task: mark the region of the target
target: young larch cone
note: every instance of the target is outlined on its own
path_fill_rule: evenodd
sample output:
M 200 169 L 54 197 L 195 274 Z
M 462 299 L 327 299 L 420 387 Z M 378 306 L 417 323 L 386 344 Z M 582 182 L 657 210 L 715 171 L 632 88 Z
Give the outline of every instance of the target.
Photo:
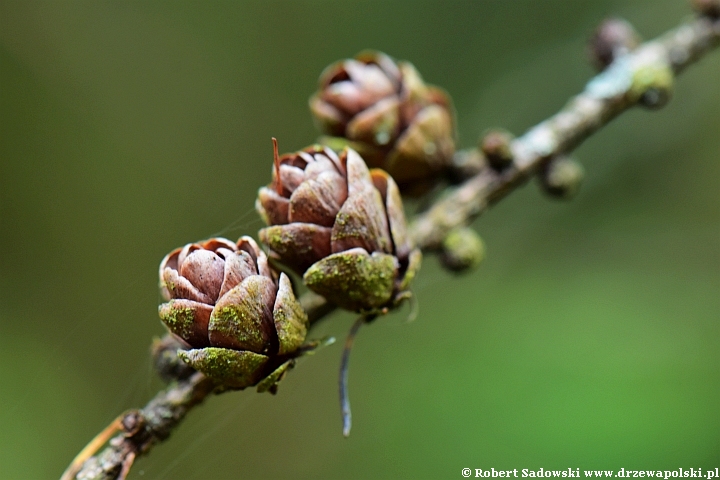
M 271 256 L 300 274 L 309 288 L 341 307 L 355 311 L 374 311 L 393 306 L 408 295 L 408 286 L 420 264 L 421 252 L 412 248 L 407 232 L 403 208 L 398 187 L 390 175 L 379 169 L 369 170 L 360 155 L 348 147 L 338 156 L 328 147 L 314 146 L 278 158 L 276 149 L 272 184 L 260 189 L 256 207 L 268 226 L 259 232 L 261 241 L 269 247 Z
M 235 243 L 222 238 L 214 238 L 203 242 L 189 244 L 173 251 L 164 258 L 160 266 L 160 284 L 163 297 L 168 301 L 159 307 L 160 318 L 169 330 L 192 349 L 179 351 L 179 356 L 191 366 L 217 381 L 222 387 L 239 389 L 258 384 L 258 391 L 275 391 L 277 383 L 299 354 L 307 332 L 307 316 L 294 294 L 289 278 L 281 273 L 279 279 L 269 264 L 267 257 L 252 238 L 244 236 Z
M 356 149 L 370 166 L 383 168 L 396 180 L 403 192 L 412 194 L 421 193 L 434 184 L 449 164 L 455 149 L 453 110 L 449 96 L 440 88 L 425 84 L 415 67 L 407 62 L 396 62 L 384 53 L 368 51 L 359 54 L 353 59 L 343 60 L 327 67 L 320 77 L 319 91 L 310 98 L 310 108 L 318 126 L 323 132 L 338 138 L 328 139 L 327 144 L 334 147 L 346 145 Z

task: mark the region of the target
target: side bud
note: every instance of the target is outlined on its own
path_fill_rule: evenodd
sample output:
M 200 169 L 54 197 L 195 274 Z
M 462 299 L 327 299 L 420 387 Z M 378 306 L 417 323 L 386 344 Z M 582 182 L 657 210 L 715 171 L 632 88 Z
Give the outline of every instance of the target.
M 483 169 L 487 168 L 488 162 L 484 154 L 478 148 L 470 148 L 463 150 L 457 151 L 454 155 L 449 177 L 452 183 L 460 183 L 465 180 L 480 173 Z
M 539 174 L 540 183 L 544 191 L 551 196 L 556 198 L 567 199 L 574 197 L 577 193 L 584 177 L 584 169 L 577 161 L 565 156 L 560 156 L 553 159 L 545 165 Z
M 483 242 L 479 235 L 472 229 L 468 227 L 459 227 L 450 231 L 443 242 L 441 254 L 440 258 L 444 267 L 458 273 L 466 272 L 475 268 L 481 263 L 485 256 L 485 247 Z
M 391 176 L 379 169 L 369 170 L 360 155 L 347 147 L 338 157 L 329 147 L 313 146 L 296 153 L 276 156 L 272 184 L 260 189 L 256 206 L 261 216 L 269 226 L 260 231 L 260 240 L 270 248 L 270 255 L 301 275 L 309 288 L 339 306 L 350 310 L 366 312 L 391 307 L 406 297 L 410 281 L 419 267 L 421 253 L 412 247 L 407 233 L 403 207 L 398 188 Z
M 694 10 L 695 10 L 700 14 L 711 18 L 716 19 L 720 18 L 720 0 L 691 0 L 691 4 Z
M 666 105 L 669 101 L 672 95 L 674 80 L 674 74 L 667 62 L 659 62 L 649 61 L 636 70 L 633 76 L 631 89 L 629 93 L 632 99 L 636 99 L 640 105 L 649 109 L 657 109 Z
M 504 130 L 491 130 L 484 134 L 479 143 L 480 150 L 483 152 L 490 166 L 497 171 L 501 171 L 512 165 L 514 159 L 511 148 L 511 143 L 515 136 Z
M 251 237 L 241 237 L 236 244 L 220 237 L 176 249 L 165 257 L 160 266 L 161 291 L 167 302 L 159 307 L 160 318 L 168 329 L 190 349 L 179 351 L 178 355 L 184 362 L 215 380 L 221 388 L 242 389 L 256 384 L 259 391 L 275 391 L 284 372 L 293 365 L 293 359 L 300 355 L 307 331 L 307 316 L 295 296 L 289 278 L 284 274 L 277 275 L 271 268 L 265 254 Z
M 407 62 L 396 62 L 384 53 L 368 51 L 359 54 L 353 59 L 338 62 L 326 68 L 319 79 L 319 90 L 310 99 L 310 108 L 319 129 L 334 138 L 322 140 L 324 144 L 331 145 L 338 151 L 346 145 L 358 151 L 370 166 L 383 168 L 397 181 L 402 191 L 410 194 L 423 192 L 433 185 L 450 164 L 455 147 L 454 113 L 449 96 L 441 89 L 425 84 L 415 67 Z
M 624 19 L 616 18 L 609 18 L 602 22 L 595 31 L 588 44 L 588 54 L 594 66 L 599 70 L 603 70 L 618 57 L 631 51 L 638 47 L 641 42 L 641 38 L 632 25 Z

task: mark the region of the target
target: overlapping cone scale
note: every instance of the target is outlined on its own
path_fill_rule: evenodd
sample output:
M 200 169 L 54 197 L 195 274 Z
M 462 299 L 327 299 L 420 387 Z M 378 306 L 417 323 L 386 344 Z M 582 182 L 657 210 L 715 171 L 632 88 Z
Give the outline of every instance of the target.
M 272 373 L 280 368 L 284 372 L 299 353 L 307 332 L 307 316 L 294 294 L 289 278 L 283 273 L 278 277 L 269 264 L 267 257 L 251 237 L 241 237 L 236 243 L 220 238 L 189 244 L 168 254 L 160 264 L 160 283 L 162 296 L 168 301 L 160 306 L 159 315 L 166 327 L 190 349 L 178 353 L 186 363 L 216 380 L 224 388 L 243 388 L 263 382 L 263 390 L 274 391 L 276 382 L 283 376 Z M 267 383 L 267 378 L 275 378 L 274 382 Z
M 322 132 L 332 137 L 323 141 L 335 148 L 349 146 L 358 151 L 370 166 L 383 168 L 391 174 L 406 194 L 422 193 L 441 177 L 441 173 L 448 167 L 455 149 L 455 132 L 453 108 L 449 97 L 443 90 L 425 83 L 413 65 L 407 62 L 396 62 L 384 53 L 367 51 L 359 53 L 355 58 L 341 61 L 327 67 L 319 78 L 319 90 L 310 98 L 309 105 L 316 123 Z
M 345 148 L 339 156 L 327 147 L 313 146 L 301 151 L 275 158 L 272 183 L 260 189 L 256 205 L 261 217 L 270 225 L 260 231 L 260 239 L 268 248 L 272 257 L 302 275 L 307 286 L 341 307 L 355 311 L 374 310 L 392 306 L 408 288 L 407 279 L 419 265 L 419 251 L 413 250 L 409 240 L 399 188 L 391 176 L 379 169 L 369 170 L 360 155 L 350 148 Z

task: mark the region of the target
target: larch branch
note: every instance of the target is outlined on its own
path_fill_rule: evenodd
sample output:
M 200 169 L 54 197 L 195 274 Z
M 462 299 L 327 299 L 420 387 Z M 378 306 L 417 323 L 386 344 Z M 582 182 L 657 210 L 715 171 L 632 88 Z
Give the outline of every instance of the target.
M 642 85 L 642 80 L 657 73 L 670 72 L 670 79 L 720 43 L 720 20 L 701 16 L 620 57 L 587 84 L 583 92 L 571 99 L 562 110 L 512 142 L 513 165 L 499 173 L 488 167 L 483 168 L 444 196 L 411 223 L 411 233 L 417 245 L 424 250 L 438 249 L 448 232 L 454 228 L 466 225 L 492 204 L 498 201 L 537 172 L 544 163 L 559 155 L 567 153 L 622 112 L 641 102 L 650 107 L 660 105 L 664 91 L 653 91 L 656 86 L 651 82 Z M 190 371 L 180 376 L 181 367 L 171 365 L 169 369 L 179 376 L 164 390 L 158 393 L 144 408 L 125 413 L 98 436 L 119 432 L 98 455 L 81 453 L 63 475 L 63 479 L 104 480 L 123 478 L 136 456 L 148 453 L 154 445 L 166 439 L 191 409 L 202 402 L 214 389 L 214 385 L 200 373 Z M 309 315 L 311 326 L 336 308 L 317 295 L 307 293 L 301 300 Z M 167 349 L 176 348 L 168 341 Z M 172 362 L 176 355 L 170 355 Z

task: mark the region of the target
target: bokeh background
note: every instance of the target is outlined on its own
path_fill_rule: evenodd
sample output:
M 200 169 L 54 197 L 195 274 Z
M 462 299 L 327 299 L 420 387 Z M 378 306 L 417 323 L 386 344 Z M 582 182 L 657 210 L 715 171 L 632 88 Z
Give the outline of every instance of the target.
M 282 152 L 301 148 L 317 137 L 306 106 L 322 67 L 368 47 L 414 62 L 427 81 L 444 86 L 455 98 L 461 147 L 472 146 L 483 129 L 499 125 L 520 133 L 557 110 L 594 73 L 584 58 L 585 39 L 600 20 L 611 13 L 626 17 L 649 39 L 692 14 L 684 1 L 605 1 L 199 2 L 100 1 L 82 2 L 0 1 L 0 478 L 57 478 L 75 454 L 122 410 L 143 405 L 161 386 L 150 366 L 148 346 L 164 330 L 157 318 L 157 266 L 164 253 L 187 242 L 219 234 L 234 239 L 261 227 L 252 205 L 257 188 L 270 180 L 271 136 L 278 137 Z M 544 198 L 532 181 L 474 223 L 488 247 L 488 257 L 478 271 L 460 278 L 444 272 L 430 256 L 414 286 L 419 305 L 417 321 L 408 323 L 408 308 L 360 331 L 350 373 L 354 426 L 350 439 L 342 439 L 336 385 L 339 343 L 303 360 L 282 384 L 277 397 L 247 391 L 214 396 L 191 414 L 170 440 L 134 464 L 131 479 L 282 478 L 461 478 L 461 468 L 716 468 L 720 461 L 720 52 L 715 52 L 678 79 L 675 99 L 661 112 L 630 111 L 584 144 L 576 153 L 588 173 L 578 198 L 568 204 Z M 319 326 L 315 334 L 343 337 L 354 317 L 338 312 Z

